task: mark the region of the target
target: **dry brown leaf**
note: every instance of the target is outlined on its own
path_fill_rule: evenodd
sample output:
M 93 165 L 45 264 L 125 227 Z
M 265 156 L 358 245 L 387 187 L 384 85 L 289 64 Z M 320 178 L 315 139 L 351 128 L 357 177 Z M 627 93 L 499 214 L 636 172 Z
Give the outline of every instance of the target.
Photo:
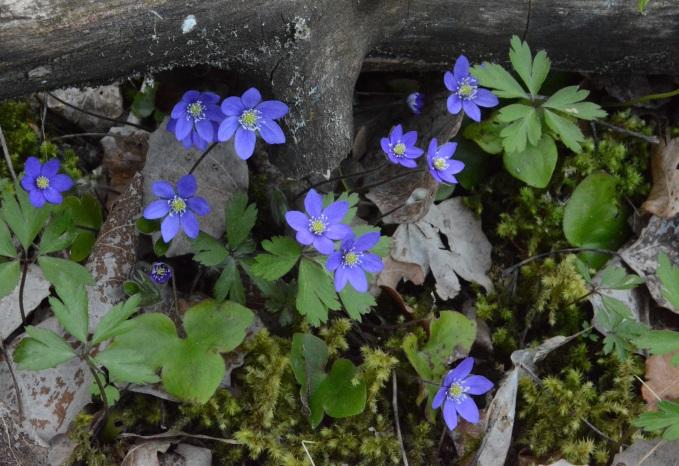
M 411 282 L 416 285 L 422 285 L 426 277 L 425 271 L 420 265 L 413 263 L 398 261 L 388 256 L 384 260 L 384 269 L 379 275 L 377 281 L 377 285 L 396 289 L 401 280 L 406 280 Z
M 655 410 L 658 402 L 658 397 L 665 400 L 672 400 L 679 399 L 679 366 L 673 365 L 670 361 L 675 353 L 660 356 L 656 355 L 649 357 L 646 361 L 646 384 L 642 386 L 642 395 L 647 404 L 649 410 Z
M 674 138 L 668 141 L 661 141 L 653 154 L 651 162 L 651 169 L 653 181 L 652 189 L 646 201 L 642 204 L 642 208 L 646 211 L 655 215 L 666 218 L 670 218 L 679 213 L 679 138 Z
M 134 446 L 129 450 L 122 462 L 122 466 L 159 466 L 160 464 L 158 454 L 166 452 L 173 442 L 168 441 L 146 441 Z

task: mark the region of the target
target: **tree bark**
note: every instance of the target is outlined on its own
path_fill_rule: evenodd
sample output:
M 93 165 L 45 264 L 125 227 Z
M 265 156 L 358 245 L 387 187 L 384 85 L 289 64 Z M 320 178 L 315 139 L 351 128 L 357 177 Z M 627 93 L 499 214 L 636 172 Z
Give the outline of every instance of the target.
M 0 0 L 0 99 L 67 85 L 98 83 L 137 73 L 152 73 L 173 67 L 206 64 L 233 71 L 292 107 L 285 122 L 288 144 L 276 148 L 272 158 L 291 177 L 326 172 L 340 162 L 350 149 L 352 133 L 352 95 L 356 79 L 363 66 L 373 69 L 424 68 L 441 70 L 450 65 L 456 55 L 462 52 L 476 60 L 485 59 L 506 60 L 509 38 L 513 33 L 526 37 L 533 48 L 546 48 L 556 67 L 597 72 L 673 73 L 679 71 L 679 7 L 671 0 L 652 0 L 645 15 L 638 14 L 634 0 L 325 0 Z

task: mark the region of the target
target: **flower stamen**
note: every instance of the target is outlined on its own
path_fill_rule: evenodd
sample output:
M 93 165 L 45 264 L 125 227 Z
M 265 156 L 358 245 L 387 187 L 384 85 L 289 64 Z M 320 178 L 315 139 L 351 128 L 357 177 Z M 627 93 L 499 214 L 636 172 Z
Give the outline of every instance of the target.
M 445 170 L 448 168 L 448 161 L 442 157 L 437 156 L 433 159 L 432 163 L 435 168 L 440 171 Z
M 460 383 L 456 382 L 452 383 L 448 390 L 448 397 L 452 398 L 453 400 L 457 400 L 464 395 L 465 391 L 465 389 Z
M 322 234 L 326 231 L 328 225 L 327 220 L 323 215 L 319 217 L 311 217 L 309 221 L 309 225 L 308 227 L 310 232 L 318 236 Z
M 398 143 L 394 145 L 392 150 L 394 154 L 397 157 L 403 157 L 406 151 L 406 146 L 402 142 L 398 142 Z
M 187 209 L 187 205 L 185 200 L 178 196 L 176 196 L 168 202 L 170 209 L 170 215 L 183 215 Z
M 260 112 L 255 109 L 244 110 L 239 119 L 239 122 L 243 128 L 251 131 L 258 130 L 259 128 Z
M 361 254 L 351 250 L 345 252 L 342 258 L 342 262 L 344 266 L 353 267 L 359 265 L 361 261 Z
M 460 81 L 458 88 L 457 93 L 460 98 L 464 100 L 471 100 L 475 98 L 478 90 L 478 86 L 473 78 L 467 77 Z
M 38 188 L 42 190 L 49 188 L 50 184 L 50 179 L 44 176 L 38 176 L 36 179 L 35 183 L 37 187 Z
M 187 119 L 195 122 L 203 120 L 205 117 L 205 112 L 206 106 L 200 101 L 195 101 L 187 106 Z

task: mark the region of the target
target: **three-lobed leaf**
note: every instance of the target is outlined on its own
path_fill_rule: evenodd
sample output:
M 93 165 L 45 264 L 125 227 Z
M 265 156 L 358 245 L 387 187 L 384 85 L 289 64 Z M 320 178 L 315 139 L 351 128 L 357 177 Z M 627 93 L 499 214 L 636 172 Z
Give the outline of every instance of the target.
M 657 275 L 662 285 L 662 296 L 673 306 L 675 310 L 679 311 L 679 267 L 672 264 L 666 253 L 662 252 L 658 257 L 658 264 Z
M 534 60 L 529 46 L 526 41 L 521 41 L 518 36 L 514 35 L 511 40 L 509 54 L 510 60 L 514 69 L 521 78 L 532 95 L 537 95 L 549 72 L 551 63 L 544 50 L 537 53 Z
M 648 349 L 652 354 L 661 355 L 674 352 L 679 351 L 679 332 L 668 330 L 650 330 L 643 333 L 633 341 L 638 347 Z M 671 360 L 672 364 L 679 365 L 679 354 L 675 354 Z
M 92 339 L 92 344 L 98 344 L 104 341 L 122 334 L 129 330 L 132 326 L 128 322 L 129 317 L 137 311 L 141 303 L 142 298 L 141 294 L 135 294 L 125 301 L 115 306 L 102 317 L 95 330 Z
M 658 403 L 658 410 L 654 412 L 649 412 L 643 413 L 631 423 L 635 426 L 651 432 L 662 432 L 662 438 L 668 441 L 673 441 L 679 439 L 679 403 L 663 400 Z
M 308 322 L 313 326 L 317 326 L 328 320 L 328 310 L 339 310 L 341 306 L 334 288 L 331 278 L 325 270 L 318 264 L 307 258 L 302 258 L 299 268 L 298 283 L 298 292 L 296 302 L 296 306 L 298 311 L 307 318 Z
M 247 196 L 237 191 L 226 206 L 226 234 L 228 243 L 233 250 L 239 247 L 248 237 L 257 220 L 257 207 L 253 204 L 248 204 Z
M 363 314 L 367 314 L 376 304 L 375 298 L 369 293 L 361 293 L 357 291 L 351 286 L 347 285 L 339 294 L 341 300 L 345 310 L 351 319 L 358 320 L 360 321 Z
M 89 322 L 88 315 L 88 299 L 85 287 L 77 283 L 71 282 L 65 282 L 56 288 L 59 298 L 53 296 L 49 298 L 49 302 L 54 313 L 58 321 L 67 332 L 83 343 L 87 341 L 88 329 Z
M 229 256 L 229 253 L 226 247 L 218 240 L 206 233 L 200 232 L 199 236 L 192 242 L 192 246 L 194 253 L 194 260 L 204 265 L 209 267 L 222 265 Z
M 20 273 L 20 264 L 18 260 L 14 260 L 0 263 L 0 299 L 12 293 L 19 283 Z
M 42 370 L 55 367 L 73 358 L 76 354 L 69 344 L 58 335 L 50 330 L 32 326 L 27 326 L 26 329 L 28 336 L 21 341 L 14 352 L 13 357 L 19 368 L 26 370 Z
M 90 286 L 94 285 L 94 279 L 89 271 L 81 265 L 73 261 L 55 257 L 47 256 L 39 256 L 38 263 L 46 279 L 57 288 L 63 288 L 68 289 L 73 282 L 81 285 Z
M 245 304 L 245 292 L 236 262 L 232 257 L 228 257 L 225 262 L 224 267 L 214 286 L 214 296 L 216 300 L 223 301 L 229 299 L 240 304 Z
M 251 273 L 260 278 L 271 281 L 279 279 L 293 268 L 299 259 L 302 252 L 301 248 L 297 242 L 291 238 L 283 236 L 276 236 L 268 240 L 263 241 L 262 246 L 269 254 L 260 254 L 255 257 L 255 262 L 251 268 Z
M 471 69 L 471 73 L 478 81 L 480 86 L 492 89 L 494 94 L 501 98 L 516 98 L 527 99 L 529 96 L 515 78 L 500 65 L 486 62 L 482 64 L 475 66 Z
M 187 338 L 199 346 L 221 352 L 228 352 L 233 350 L 244 340 L 247 328 L 254 322 L 254 315 L 252 311 L 242 305 L 232 302 L 219 303 L 212 300 L 206 300 L 189 308 L 184 317 L 184 328 L 187 334 Z
M 602 270 L 598 278 L 600 288 L 622 290 L 631 289 L 639 285 L 644 283 L 644 279 L 635 274 L 627 274 L 624 268 L 617 265 L 611 265 Z
M 296 333 L 293 335 L 290 355 L 290 364 L 297 382 L 301 385 L 300 392 L 307 403 L 320 384 L 326 378 L 325 367 L 328 361 L 329 354 L 327 346 L 325 342 L 319 338 L 311 334 L 303 333 Z
M 110 378 L 115 382 L 120 383 L 126 383 L 145 384 L 158 382 L 160 379 L 151 366 L 146 363 L 144 357 L 137 352 L 133 350 L 114 348 L 108 348 L 97 354 L 94 359 L 98 363 L 106 367 Z
M 28 250 L 49 217 L 51 209 L 48 206 L 41 209 L 37 209 L 31 205 L 25 192 L 21 189 L 18 189 L 16 197 L 9 193 L 5 193 L 0 211 L 0 214 L 11 229 L 24 250 Z
M 585 139 L 579 127 L 568 119 L 548 109 L 544 109 L 544 116 L 546 124 L 565 146 L 578 154 L 581 150 L 581 144 Z
M 14 258 L 17 256 L 17 251 L 13 243 L 12 239 L 11 234 L 6 224 L 0 219 L 0 256 Z

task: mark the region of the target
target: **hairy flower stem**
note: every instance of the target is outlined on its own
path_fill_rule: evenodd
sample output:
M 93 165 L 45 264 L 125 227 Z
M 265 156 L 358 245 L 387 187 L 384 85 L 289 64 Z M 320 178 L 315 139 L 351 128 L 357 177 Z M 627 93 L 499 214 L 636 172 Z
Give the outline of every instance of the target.
M 20 421 L 23 421 L 24 414 L 23 411 L 23 405 L 20 386 L 13 367 L 12 360 L 4 345 L 3 341 L 0 337 L 0 352 L 2 352 L 3 357 L 8 368 L 13 384 L 16 393 L 17 403 L 17 407 L 19 415 Z
M 410 170 L 395 176 L 382 181 L 367 185 L 361 187 L 360 189 L 356 190 L 356 192 L 364 192 L 376 187 L 383 185 L 404 177 L 408 176 L 412 174 L 419 173 L 423 172 L 426 169 L 422 168 L 418 168 L 420 169 Z
M 19 298 L 18 296 L 20 313 L 22 321 L 22 325 L 26 325 L 26 315 L 24 305 L 24 293 L 25 285 L 27 277 L 29 261 L 25 253 L 22 262 L 22 272 L 20 284 L 19 289 Z
M 105 391 L 103 383 L 101 379 L 99 371 L 89 354 L 86 354 L 84 358 L 87 364 L 90 371 L 94 378 L 99 390 L 102 401 L 104 405 L 105 411 L 106 416 L 108 416 L 110 407 Z
M 206 157 L 209 153 L 217 144 L 216 142 L 210 145 L 203 153 L 200 157 L 194 164 L 191 168 L 188 173 L 189 175 L 193 174 L 193 173 Z
M 313 184 L 305 190 L 300 192 L 293 197 L 293 202 L 295 201 L 309 190 L 325 184 L 355 177 L 358 177 L 375 172 L 384 168 L 389 163 L 385 162 L 378 166 L 373 168 L 369 170 L 363 171 L 359 173 L 355 173 L 333 177 Z

